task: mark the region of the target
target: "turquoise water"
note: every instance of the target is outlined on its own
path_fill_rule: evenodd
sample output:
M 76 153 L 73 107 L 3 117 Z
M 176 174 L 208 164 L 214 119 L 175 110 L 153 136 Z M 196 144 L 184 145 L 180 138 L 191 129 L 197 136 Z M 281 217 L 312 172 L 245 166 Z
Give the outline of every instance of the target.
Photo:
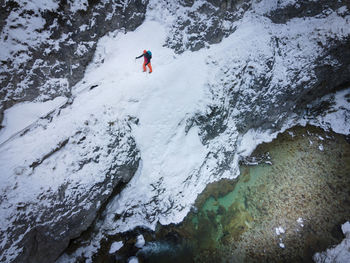
M 134 247 L 135 234 L 131 233 L 123 236 L 116 236 L 116 240 L 123 240 L 126 244 L 117 254 L 122 263 L 128 258 L 136 255 L 141 263 L 150 262 L 279 262 L 310 262 L 314 253 L 340 242 L 343 238 L 339 226 L 350 218 L 350 146 L 342 136 L 313 127 L 296 127 L 280 135 L 271 143 L 260 145 L 252 154 L 257 157 L 268 154 L 271 158 L 272 165 L 264 164 L 254 166 L 240 165 L 241 174 L 237 180 L 224 180 L 208 185 L 205 191 L 198 197 L 195 205 L 197 209 L 189 214 L 180 225 L 158 226 L 156 233 L 137 230 L 136 235 L 142 233 L 146 241 L 146 246 L 139 250 Z M 115 262 L 113 256 L 109 254 L 110 261 L 106 261 L 106 252 L 101 251 L 95 262 Z M 284 228 L 284 233 L 276 234 L 276 228 Z M 104 247 L 108 248 L 111 240 Z

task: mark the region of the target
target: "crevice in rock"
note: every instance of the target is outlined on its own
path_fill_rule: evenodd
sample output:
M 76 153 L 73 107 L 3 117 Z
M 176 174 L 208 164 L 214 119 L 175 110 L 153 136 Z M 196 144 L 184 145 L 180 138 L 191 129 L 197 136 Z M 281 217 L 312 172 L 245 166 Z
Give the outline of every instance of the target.
M 96 234 L 96 226 L 97 222 L 103 218 L 105 216 L 104 213 L 108 204 L 122 191 L 127 184 L 129 182 L 120 181 L 114 188 L 113 190 L 107 199 L 102 204 L 100 208 L 97 212 L 93 221 L 88 227 L 87 229 L 81 232 L 79 236 L 70 239 L 69 243 L 65 249 L 56 259 L 56 260 L 64 254 L 70 254 L 80 247 L 86 242 L 90 241 L 91 240 L 93 235 Z M 131 178 L 134 176 L 133 174 Z M 134 175 L 136 172 L 135 170 Z
M 68 143 L 69 139 L 68 137 L 67 139 L 59 143 L 56 148 L 55 148 L 51 151 L 45 155 L 39 160 L 36 161 L 32 163 L 29 167 L 33 169 L 33 170 L 42 163 L 48 158 L 61 149 Z

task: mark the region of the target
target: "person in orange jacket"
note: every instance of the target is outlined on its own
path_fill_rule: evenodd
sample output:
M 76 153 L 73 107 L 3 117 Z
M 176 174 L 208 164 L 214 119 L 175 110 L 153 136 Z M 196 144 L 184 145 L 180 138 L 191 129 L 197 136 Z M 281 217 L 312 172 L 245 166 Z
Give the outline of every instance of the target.
M 149 69 L 149 73 L 152 73 L 152 69 L 151 62 L 152 55 L 151 51 L 148 51 L 144 50 L 142 55 L 141 55 L 135 58 L 137 59 L 143 57 L 144 57 L 143 70 L 143 72 L 146 72 L 146 67 L 147 65 Z

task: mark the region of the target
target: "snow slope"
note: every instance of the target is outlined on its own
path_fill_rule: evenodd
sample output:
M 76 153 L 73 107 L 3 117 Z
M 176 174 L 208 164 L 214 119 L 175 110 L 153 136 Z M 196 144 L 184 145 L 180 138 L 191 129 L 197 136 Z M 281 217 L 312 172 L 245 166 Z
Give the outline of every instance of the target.
M 96 81 L 100 83 L 107 79 L 113 79 L 118 76 L 118 82 L 122 89 L 117 93 L 122 99 L 117 105 L 122 113 L 139 117 L 139 125 L 132 131 L 141 153 L 142 165 L 139 176 L 133 178 L 131 183 L 124 192 L 127 199 L 120 201 L 126 206 L 140 206 L 138 224 L 148 225 L 144 218 L 144 213 L 151 214 L 155 204 L 160 210 L 172 212 L 172 195 L 178 191 L 178 183 L 186 180 L 189 175 L 196 172 L 207 153 L 206 147 L 202 145 L 196 129 L 191 129 L 187 134 L 185 130 L 186 120 L 196 111 L 203 110 L 209 101 L 209 93 L 205 84 L 210 76 L 210 69 L 206 63 L 206 51 L 200 52 L 194 56 L 190 52 L 176 58 L 170 50 L 161 46 L 166 37 L 165 30 L 159 23 L 150 21 L 145 23 L 136 31 L 120 37 L 103 39 L 100 43 L 104 47 L 107 60 L 99 69 L 87 74 L 87 82 Z M 142 61 L 134 61 L 130 54 L 139 55 L 143 48 L 152 49 L 154 58 L 152 61 L 154 72 L 150 75 L 141 72 Z M 189 198 L 190 193 L 195 198 L 196 192 L 190 191 L 182 194 L 183 198 Z M 144 202 L 154 204 L 148 208 L 144 207 Z M 176 207 L 180 206 L 182 202 L 176 202 Z M 156 217 L 151 223 L 157 223 Z M 126 63 L 117 63 L 122 60 Z M 153 35 L 151 39 L 146 36 Z M 125 52 L 127 46 L 129 51 Z

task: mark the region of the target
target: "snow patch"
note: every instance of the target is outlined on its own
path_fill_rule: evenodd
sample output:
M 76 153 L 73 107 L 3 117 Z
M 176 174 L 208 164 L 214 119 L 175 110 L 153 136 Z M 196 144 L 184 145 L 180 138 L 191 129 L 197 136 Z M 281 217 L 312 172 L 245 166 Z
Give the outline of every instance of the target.
M 119 249 L 123 247 L 123 242 L 121 241 L 117 241 L 119 242 L 113 242 L 111 245 L 109 252 L 109 254 L 113 254 L 119 250 Z
M 71 11 L 74 12 L 76 12 L 80 10 L 86 11 L 89 5 L 88 2 L 88 0 L 69 0 L 69 3 L 71 7 Z
M 137 257 L 132 257 L 128 259 L 128 263 L 138 263 L 139 262 Z

